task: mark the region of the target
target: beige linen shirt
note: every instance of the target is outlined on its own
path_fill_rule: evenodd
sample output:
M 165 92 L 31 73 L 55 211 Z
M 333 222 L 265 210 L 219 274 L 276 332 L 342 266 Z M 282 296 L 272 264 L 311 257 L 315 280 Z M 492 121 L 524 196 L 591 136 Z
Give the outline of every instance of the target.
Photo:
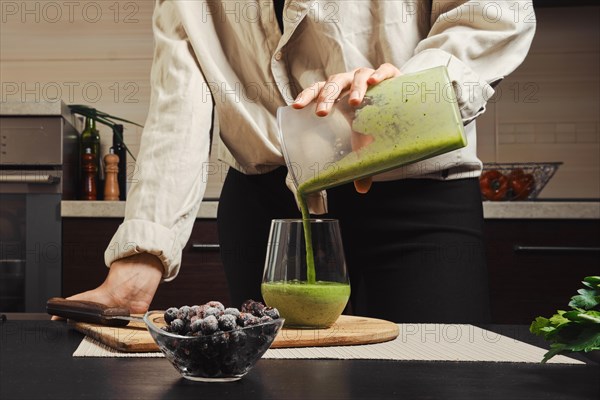
M 172 280 L 178 274 L 182 250 L 188 239 L 206 186 L 211 126 L 215 140 L 219 140 L 219 158 L 236 169 L 248 174 L 266 173 L 284 164 L 277 132 L 275 115 L 277 107 L 288 105 L 302 89 L 333 74 L 361 67 L 376 68 L 387 61 L 407 73 L 442 65 L 447 67 L 456 92 L 465 125 L 484 111 L 486 102 L 494 92 L 492 85 L 514 70 L 527 55 L 535 30 L 535 18 L 531 1 L 465 1 L 361 0 L 351 1 L 285 0 L 283 35 L 278 27 L 271 0 L 203 0 L 181 1 L 157 0 L 153 19 L 155 50 L 151 76 L 152 89 L 149 113 L 144 128 L 137 162 L 138 174 L 129 191 L 124 220 L 104 253 L 107 266 L 117 259 L 144 252 L 158 256 L 164 265 L 164 280 Z M 478 175 L 482 166 L 476 155 L 475 122 L 465 126 L 468 144 L 465 148 L 376 177 L 380 180 L 420 177 L 451 179 Z

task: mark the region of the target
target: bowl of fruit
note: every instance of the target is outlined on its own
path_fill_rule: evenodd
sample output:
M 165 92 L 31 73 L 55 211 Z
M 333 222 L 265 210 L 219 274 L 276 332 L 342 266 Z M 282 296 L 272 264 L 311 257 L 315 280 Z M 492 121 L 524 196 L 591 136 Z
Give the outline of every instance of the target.
M 562 163 L 557 162 L 533 163 L 485 163 L 479 180 L 482 197 L 484 200 L 497 201 L 516 201 L 533 200 L 537 198 Z
M 284 322 L 276 308 L 265 307 L 262 303 L 249 300 L 242 305 L 241 309 L 224 307 L 222 303 L 215 300 L 202 305 L 172 307 L 165 311 L 149 311 L 144 316 L 144 320 L 152 337 L 165 356 L 184 378 L 197 381 L 214 382 L 223 382 L 239 380 L 253 367 L 271 345 Z

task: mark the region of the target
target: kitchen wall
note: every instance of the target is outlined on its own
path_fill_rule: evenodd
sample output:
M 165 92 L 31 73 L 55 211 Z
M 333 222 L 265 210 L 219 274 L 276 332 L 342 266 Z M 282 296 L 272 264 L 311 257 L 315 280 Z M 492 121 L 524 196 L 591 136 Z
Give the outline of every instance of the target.
M 541 195 L 546 198 L 600 198 L 600 23 L 600 8 L 595 7 L 555 8 L 537 9 L 537 32 L 529 55 L 525 62 L 499 86 L 496 96 L 490 100 L 487 113 L 478 121 L 478 153 L 483 160 L 489 162 L 560 161 L 564 162 Z
M 537 9 L 538 31 L 528 60 L 499 86 L 495 97 L 490 101 L 487 113 L 478 120 L 479 135 L 478 144 L 480 157 L 487 162 L 560 161 L 565 162 L 540 197 L 549 198 L 600 198 L 600 52 L 599 6 Z M 61 98 L 67 103 L 84 103 L 105 111 L 143 124 L 146 118 L 150 92 L 149 77 L 153 50 L 151 18 L 154 1 L 147 0 L 129 1 L 0 1 L 0 81 L 3 101 L 37 101 Z M 216 166 L 209 180 L 207 197 L 217 197 L 227 168 L 213 160 Z M 125 134 L 126 141 L 135 155 L 139 148 L 141 129 L 127 124 Z M 102 127 L 101 131 L 104 153 L 110 145 L 112 133 Z M 130 160 L 130 177 L 135 180 L 134 163 Z

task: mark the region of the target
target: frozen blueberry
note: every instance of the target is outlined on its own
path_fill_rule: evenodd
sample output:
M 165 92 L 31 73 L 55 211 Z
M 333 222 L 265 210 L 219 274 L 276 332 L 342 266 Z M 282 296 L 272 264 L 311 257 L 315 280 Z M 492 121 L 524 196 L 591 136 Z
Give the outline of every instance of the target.
M 235 330 L 230 333 L 230 340 L 231 342 L 239 345 L 242 346 L 245 344 L 246 340 L 246 334 L 244 331 L 240 330 Z
M 229 331 L 235 329 L 237 324 L 236 323 L 236 317 L 232 315 L 228 314 L 223 314 L 218 318 L 219 328 L 224 331 Z
M 249 299 L 242 303 L 242 304 L 240 308 L 241 312 L 251 312 L 251 308 L 252 304 L 256 302 L 255 300 Z
M 218 321 L 216 317 L 212 315 L 208 316 L 202 320 L 201 325 L 201 329 L 203 334 L 208 335 L 213 333 L 217 331 L 218 329 Z
M 218 354 L 218 350 L 208 339 L 206 340 L 202 340 L 202 341 L 197 348 L 197 349 L 204 359 L 208 358 L 209 359 L 217 356 Z M 201 360 L 204 361 L 206 360 Z
M 227 345 L 228 337 L 227 335 L 222 333 L 219 333 L 212 335 L 209 339 L 211 343 L 212 347 L 213 346 L 219 351 L 221 350 Z
M 224 311 L 225 309 L 224 305 L 221 302 L 217 301 L 211 301 L 206 304 L 210 307 L 213 307 L 219 309 L 220 311 Z
M 240 313 L 240 315 L 236 318 L 236 322 L 239 328 L 244 326 L 244 316 L 247 314 L 245 313 Z
M 215 307 L 208 307 L 204 312 L 204 318 L 208 317 L 209 316 L 213 316 L 217 317 L 221 315 L 222 313 L 222 311 Z
M 177 314 L 177 318 L 182 319 L 180 320 L 185 320 L 189 318 L 190 309 L 192 309 L 188 306 L 187 305 L 180 307 Z
M 255 316 L 260 317 L 263 315 L 263 311 L 265 307 L 261 302 L 258 302 L 251 299 L 245 301 L 242 305 L 241 310 L 243 312 L 247 312 L 252 314 Z
M 270 307 L 266 307 L 263 312 L 263 314 L 273 319 L 279 319 L 280 317 L 279 311 L 275 308 Z
M 176 319 L 171 322 L 170 327 L 171 331 L 175 333 L 183 333 L 183 332 L 185 328 L 185 323 L 180 319 Z
M 209 307 L 206 305 L 199 305 L 201 306 L 196 306 L 198 307 L 195 312 L 197 316 L 201 318 L 205 318 L 205 310 Z
M 190 330 L 193 334 L 194 333 L 201 331 L 202 321 L 204 320 L 197 318 L 199 317 L 194 317 L 196 318 L 190 325 Z
M 200 316 L 199 313 L 201 310 L 201 306 L 197 305 L 192 305 L 194 306 L 190 307 L 190 315 L 193 316 Z
M 243 327 L 247 325 L 247 321 L 251 319 L 253 316 L 252 314 L 244 312 L 241 312 L 239 317 L 237 318 L 237 322 L 239 326 Z
M 263 316 L 259 318 L 259 323 L 267 323 L 272 321 L 273 319 L 270 317 L 266 315 Z
M 169 324 L 174 320 L 177 318 L 177 314 L 178 310 L 176 307 L 172 307 L 168 309 L 167 309 L 165 313 L 164 314 L 164 319 L 167 324 Z
M 226 308 L 224 311 L 224 314 L 228 315 L 232 315 L 236 318 L 238 318 L 240 316 L 240 312 L 238 309 L 231 307 L 230 308 Z

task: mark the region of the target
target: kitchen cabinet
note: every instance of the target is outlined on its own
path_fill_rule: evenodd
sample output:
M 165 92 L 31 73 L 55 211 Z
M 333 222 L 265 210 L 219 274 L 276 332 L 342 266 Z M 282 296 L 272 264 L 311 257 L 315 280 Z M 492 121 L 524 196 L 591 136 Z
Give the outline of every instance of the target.
M 600 219 L 516 219 L 499 218 L 485 220 L 485 234 L 491 296 L 493 323 L 529 324 L 537 315 L 549 316 L 557 309 L 565 309 L 570 298 L 582 286 L 580 282 L 586 275 L 600 275 Z M 212 219 L 197 219 L 189 241 L 183 251 L 182 264 L 179 275 L 175 280 L 160 285 L 151 308 L 160 309 L 174 305 L 195 304 L 218 299 L 229 305 L 229 298 L 226 280 L 218 249 L 216 221 Z M 63 296 L 68 296 L 97 286 L 104 280 L 107 271 L 103 261 L 104 251 L 122 218 L 63 218 Z
M 178 277 L 173 281 L 160 284 L 150 309 L 162 309 L 172 306 L 199 304 L 217 299 L 229 305 L 229 297 L 226 280 L 220 258 L 218 246 L 216 220 L 197 219 L 187 245 L 183 250 L 182 263 Z M 104 264 L 104 252 L 112 236 L 121 222 L 121 218 L 63 218 L 63 263 L 62 296 L 66 297 L 95 287 L 102 283 L 108 271 Z
M 565 309 L 572 296 L 582 287 L 581 280 L 586 276 L 600 274 L 600 221 L 596 219 L 572 220 L 544 219 L 540 220 L 526 219 L 486 219 L 485 224 L 485 234 L 492 307 L 493 323 L 529 323 L 538 315 L 549 317 L 558 309 Z

